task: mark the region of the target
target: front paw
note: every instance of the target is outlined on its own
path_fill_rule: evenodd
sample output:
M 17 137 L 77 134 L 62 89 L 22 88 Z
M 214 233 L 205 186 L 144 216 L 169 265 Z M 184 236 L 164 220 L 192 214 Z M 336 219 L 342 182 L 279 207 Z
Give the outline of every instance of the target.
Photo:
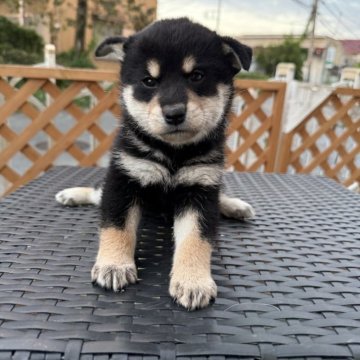
M 242 220 L 243 219 L 250 219 L 254 217 L 255 217 L 255 211 L 253 207 L 249 204 L 248 203 L 237 198 L 227 198 L 227 199 L 221 202 L 220 201 L 220 205 L 221 213 L 225 216 L 231 218 Z
M 137 272 L 135 264 L 121 264 L 123 265 L 109 264 L 105 265 L 95 264 L 92 269 L 91 274 L 91 278 L 93 283 L 98 285 L 106 289 L 112 290 L 116 292 L 119 291 L 129 284 L 137 282 Z
M 211 301 L 216 298 L 217 292 L 217 287 L 214 281 L 211 276 L 207 275 L 208 276 L 193 277 L 189 277 L 183 274 L 178 275 L 173 273 L 170 283 L 169 292 L 175 301 L 181 305 L 189 310 L 193 310 L 201 308 L 208 306 Z

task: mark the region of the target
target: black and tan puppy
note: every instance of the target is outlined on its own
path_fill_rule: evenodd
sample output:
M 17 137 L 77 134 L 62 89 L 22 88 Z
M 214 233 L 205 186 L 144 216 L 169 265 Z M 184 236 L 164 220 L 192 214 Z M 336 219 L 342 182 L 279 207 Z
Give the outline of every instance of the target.
M 233 97 L 233 76 L 243 68 L 249 69 L 252 53 L 250 48 L 229 37 L 222 37 L 202 26 L 183 18 L 156 22 L 139 33 L 128 38 L 114 37 L 106 39 L 96 50 L 96 56 L 104 56 L 110 53 L 116 54 L 122 63 L 121 76 L 121 103 L 124 115 L 112 151 L 110 164 L 103 188 L 77 188 L 65 189 L 56 195 L 56 200 L 64 205 L 99 204 L 101 208 L 100 244 L 96 262 L 92 270 L 92 280 L 100 286 L 117 291 L 137 281 L 137 271 L 134 258 L 138 222 L 143 208 L 170 212 L 174 218 L 174 233 L 175 249 L 169 289 L 171 296 L 179 303 L 189 309 L 206 307 L 212 298 L 216 297 L 217 289 L 210 270 L 211 242 L 216 234 L 219 212 L 227 216 L 237 218 L 248 218 L 254 215 L 252 207 L 239 199 L 230 198 L 220 192 L 224 160 L 224 149 L 226 118 Z

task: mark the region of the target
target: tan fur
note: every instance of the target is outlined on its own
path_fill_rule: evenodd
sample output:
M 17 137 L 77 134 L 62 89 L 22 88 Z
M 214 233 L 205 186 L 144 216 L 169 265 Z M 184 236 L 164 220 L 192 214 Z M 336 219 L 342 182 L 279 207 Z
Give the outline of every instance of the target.
M 188 97 L 188 101 L 194 108 L 197 107 L 203 110 L 203 99 L 192 91 L 190 90 L 188 90 L 187 93 Z
M 137 275 L 134 258 L 136 242 L 136 232 L 140 215 L 140 211 L 137 206 L 133 206 L 129 211 L 124 230 L 113 227 L 105 228 L 100 229 L 100 240 L 98 253 L 96 262 L 92 270 L 92 281 L 103 287 L 117 291 L 121 289 L 129 283 L 134 283 L 137 279 Z
M 150 75 L 154 78 L 158 78 L 160 75 L 160 66 L 158 62 L 154 59 L 150 60 L 149 60 L 147 64 L 147 69 Z
M 159 101 L 158 96 L 154 96 L 150 101 L 148 104 L 148 113 L 151 114 L 155 112 L 158 114 L 159 113 L 161 113 L 161 107 Z
M 162 133 L 166 130 L 166 125 L 163 116 L 161 108 L 159 102 L 158 96 L 153 97 L 150 102 L 140 101 L 135 99 L 133 93 L 134 91 L 132 86 L 128 85 L 123 87 L 123 99 L 130 114 L 133 118 L 138 120 L 138 125 L 144 129 L 145 131 L 157 136 Z
M 195 67 L 196 63 L 196 62 L 194 58 L 195 57 L 189 56 L 185 58 L 183 62 L 182 68 L 185 73 L 191 73 Z
M 173 268 L 172 269 L 172 273 L 179 273 L 183 274 L 184 278 L 189 277 L 193 278 L 199 276 L 210 275 L 211 246 L 208 241 L 201 239 L 195 232 L 182 241 L 182 242 L 175 251 Z M 192 273 L 188 272 L 191 268 Z
M 191 310 L 198 308 L 206 307 L 212 299 L 216 297 L 217 290 L 216 285 L 211 276 L 211 270 L 210 266 L 211 256 L 211 246 L 209 242 L 201 238 L 199 228 L 197 212 L 189 211 L 176 219 L 174 228 L 176 246 L 171 274 L 171 278 L 169 291 L 171 296 L 181 305 Z
M 189 126 L 196 134 L 192 140 L 194 141 L 202 138 L 218 124 L 223 115 L 224 109 L 229 97 L 230 91 L 230 87 L 224 84 L 219 84 L 217 87 L 217 94 L 212 96 L 203 97 L 199 96 L 189 89 L 187 92 L 188 97 L 187 112 L 187 119 L 189 119 Z
M 125 230 L 126 231 L 119 230 L 115 228 L 106 228 L 100 230 L 100 244 L 97 259 L 98 264 L 104 263 L 108 264 L 129 263 L 133 262 L 133 258 L 135 246 L 135 241 L 134 234 Z

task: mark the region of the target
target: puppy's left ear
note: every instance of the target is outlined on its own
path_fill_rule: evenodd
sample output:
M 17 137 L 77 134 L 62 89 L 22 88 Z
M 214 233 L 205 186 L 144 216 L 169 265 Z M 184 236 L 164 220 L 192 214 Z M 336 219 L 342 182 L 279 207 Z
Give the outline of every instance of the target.
M 223 43 L 223 50 L 225 54 L 229 59 L 234 70 L 235 74 L 242 69 L 249 70 L 251 64 L 252 54 L 252 49 L 249 47 L 230 37 L 222 37 Z
M 115 37 L 111 37 L 107 38 L 99 44 L 95 51 L 95 56 L 98 57 L 104 57 L 110 54 L 111 54 L 118 59 L 118 60 L 123 61 L 125 56 L 125 51 L 124 46 L 128 38 L 119 36 L 113 36 Z

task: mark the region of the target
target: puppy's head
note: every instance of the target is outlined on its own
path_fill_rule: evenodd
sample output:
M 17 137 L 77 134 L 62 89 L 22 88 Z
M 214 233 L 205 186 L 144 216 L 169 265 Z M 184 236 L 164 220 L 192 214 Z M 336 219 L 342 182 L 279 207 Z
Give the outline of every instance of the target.
M 181 145 L 198 141 L 206 137 L 222 120 L 229 106 L 232 95 L 232 77 L 243 68 L 248 71 L 250 65 L 252 53 L 250 48 L 229 37 L 222 37 L 202 26 L 183 18 L 172 20 L 162 20 L 151 25 L 130 38 L 117 37 L 107 38 L 96 50 L 96 56 L 104 56 L 110 53 L 115 54 L 122 63 L 121 77 L 122 85 L 122 104 L 139 127 L 149 135 L 173 145 Z

